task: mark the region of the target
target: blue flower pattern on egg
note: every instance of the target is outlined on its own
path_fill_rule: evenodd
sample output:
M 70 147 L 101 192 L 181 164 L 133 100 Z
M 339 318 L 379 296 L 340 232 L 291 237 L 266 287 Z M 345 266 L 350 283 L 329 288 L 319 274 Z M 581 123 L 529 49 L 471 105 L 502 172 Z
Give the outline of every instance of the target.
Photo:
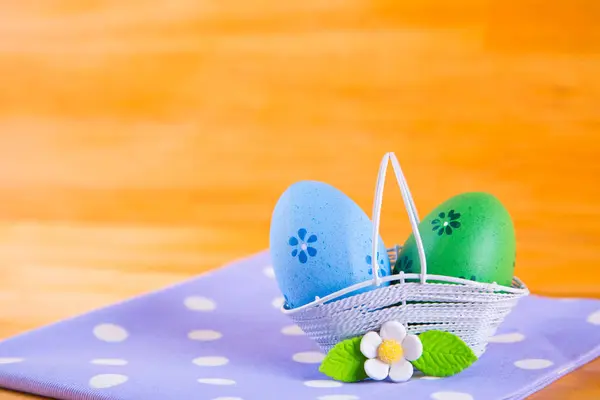
M 377 258 L 379 262 L 380 267 L 378 270 L 378 275 L 380 278 L 387 275 L 386 271 L 382 268 L 385 268 L 385 263 L 383 259 L 380 256 L 379 252 L 377 252 Z M 365 260 L 369 267 L 368 273 L 371 277 L 373 275 L 372 266 L 372 256 L 368 254 L 365 258 Z
M 269 237 L 271 259 L 278 286 L 282 294 L 287 297 L 287 308 L 293 309 L 304 305 L 356 284 L 373 280 L 373 275 L 369 276 L 369 268 L 365 261 L 365 257 L 372 252 L 373 225 L 368 215 L 351 199 L 338 189 L 326 183 L 314 181 L 299 181 L 288 187 L 280 197 L 272 213 Z M 383 268 L 386 274 L 390 275 L 390 262 L 383 240 L 379 237 L 379 245 L 376 250 L 384 261 Z M 341 295 L 338 299 L 373 290 L 374 286 L 370 285 L 349 294 Z M 387 281 L 381 285 L 390 285 Z
M 298 236 L 291 236 L 288 242 L 290 246 L 294 247 L 291 253 L 292 257 L 298 256 L 299 262 L 303 264 L 307 262 L 309 256 L 312 257 L 316 256 L 317 252 L 316 248 L 312 247 L 310 244 L 317 242 L 318 238 L 315 234 L 311 234 L 306 240 L 307 230 L 303 228 L 300 228 L 297 233 Z

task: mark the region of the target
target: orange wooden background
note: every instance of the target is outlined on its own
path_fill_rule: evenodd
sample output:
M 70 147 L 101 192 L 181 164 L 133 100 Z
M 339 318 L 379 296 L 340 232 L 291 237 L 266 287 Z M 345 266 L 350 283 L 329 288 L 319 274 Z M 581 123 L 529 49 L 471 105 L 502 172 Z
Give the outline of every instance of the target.
M 394 0 L 217 1 L 165 0 L 0 0 L 0 336 L 6 337 L 192 277 L 232 259 L 267 248 L 270 215 L 278 196 L 289 184 L 301 179 L 320 179 L 341 188 L 369 212 L 379 159 L 385 151 L 395 151 L 401 159 L 421 215 L 451 195 L 468 190 L 493 191 L 513 213 L 518 235 L 517 273 L 536 293 L 554 296 L 600 296 L 600 3 L 596 0 Z M 536 399 L 600 399 L 600 361 L 594 362 L 532 397 Z M 409 231 L 398 191 L 390 185 L 385 201 L 382 234 L 387 243 L 402 242 Z M 18 398 L 15 394 L 0 393 L 2 399 Z

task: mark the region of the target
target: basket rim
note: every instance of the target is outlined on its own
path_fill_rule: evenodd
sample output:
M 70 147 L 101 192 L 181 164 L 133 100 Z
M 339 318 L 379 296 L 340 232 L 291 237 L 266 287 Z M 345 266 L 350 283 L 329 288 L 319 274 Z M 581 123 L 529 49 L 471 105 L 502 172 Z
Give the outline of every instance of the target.
M 434 282 L 420 282 L 421 274 L 415 273 L 406 274 L 402 271 L 398 274 L 392 275 L 380 278 L 379 284 L 375 284 L 373 280 L 369 280 L 349 286 L 321 298 L 317 297 L 314 301 L 292 309 L 285 309 L 285 302 L 281 307 L 281 311 L 285 314 L 294 314 L 312 308 L 317 307 L 327 302 L 342 300 L 339 298 L 352 292 L 372 286 L 377 286 L 374 290 L 383 289 L 382 283 L 401 281 L 397 286 L 409 284 L 428 285 L 446 285 L 446 283 Z M 469 286 L 483 289 L 492 293 L 501 292 L 523 296 L 530 293 L 526 285 L 516 276 L 513 277 L 512 286 L 506 286 L 495 283 L 486 283 L 473 281 L 465 279 L 452 277 L 441 275 L 431 275 L 427 274 L 428 279 L 438 281 L 457 284 L 463 286 Z M 413 280 L 417 280 L 414 282 L 405 282 L 406 279 Z M 352 297 L 361 294 L 357 293 L 348 297 Z

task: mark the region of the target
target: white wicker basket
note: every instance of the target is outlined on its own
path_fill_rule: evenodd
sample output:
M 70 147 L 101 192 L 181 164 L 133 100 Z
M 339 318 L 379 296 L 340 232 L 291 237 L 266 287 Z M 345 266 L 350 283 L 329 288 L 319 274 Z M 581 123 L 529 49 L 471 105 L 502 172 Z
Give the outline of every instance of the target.
M 401 192 L 415 238 L 422 268 L 420 274 L 398 274 L 379 278 L 378 263 L 373 263 L 373 279 L 349 287 L 294 309 L 282 308 L 282 312 L 290 316 L 299 327 L 318 344 L 323 351 L 327 352 L 339 342 L 380 328 L 383 323 L 392 320 L 399 321 L 406 326 L 409 333 L 417 334 L 433 329 L 449 332 L 458 336 L 471 348 L 478 358 L 484 353 L 489 337 L 493 335 L 520 298 L 529 294 L 527 287 L 516 276 L 510 287 L 494 284 L 480 283 L 458 278 L 427 274 L 426 257 L 418 228 L 419 218 L 409 189 L 395 154 L 387 153 L 382 160 L 377 181 L 373 210 L 373 236 L 372 259 L 376 259 L 378 243 L 381 208 L 387 167 L 390 160 Z M 395 263 L 400 247 L 389 248 L 390 261 Z M 375 289 L 358 294 L 345 296 L 373 284 Z M 387 286 L 380 286 L 384 282 L 400 282 Z M 441 282 L 445 283 L 432 283 L 427 280 Z

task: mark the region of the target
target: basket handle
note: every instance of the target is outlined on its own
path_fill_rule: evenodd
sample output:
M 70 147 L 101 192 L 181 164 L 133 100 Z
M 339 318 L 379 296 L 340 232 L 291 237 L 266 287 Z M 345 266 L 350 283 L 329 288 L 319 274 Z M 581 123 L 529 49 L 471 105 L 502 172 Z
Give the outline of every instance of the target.
M 392 165 L 409 218 L 416 243 L 421 267 L 421 274 L 420 279 L 422 284 L 426 282 L 427 270 L 425 253 L 424 248 L 418 227 L 419 223 L 419 219 L 413 199 L 404 175 L 396 156 L 393 152 L 389 152 L 384 155 L 380 165 L 375 192 L 373 208 L 372 256 L 372 265 L 373 281 L 376 286 L 380 286 L 380 279 L 378 273 L 379 266 L 377 254 L 382 203 L 383 199 L 383 193 L 388 164 L 391 160 Z

